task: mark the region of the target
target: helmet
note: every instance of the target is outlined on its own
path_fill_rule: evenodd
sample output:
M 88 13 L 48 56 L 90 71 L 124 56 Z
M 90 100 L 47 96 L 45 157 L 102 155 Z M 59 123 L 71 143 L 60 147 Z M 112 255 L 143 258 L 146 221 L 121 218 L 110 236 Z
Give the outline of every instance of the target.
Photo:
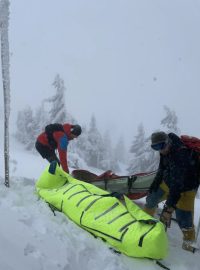
M 72 127 L 70 131 L 71 131 L 71 134 L 78 136 L 82 133 L 82 130 L 80 125 L 72 125 Z

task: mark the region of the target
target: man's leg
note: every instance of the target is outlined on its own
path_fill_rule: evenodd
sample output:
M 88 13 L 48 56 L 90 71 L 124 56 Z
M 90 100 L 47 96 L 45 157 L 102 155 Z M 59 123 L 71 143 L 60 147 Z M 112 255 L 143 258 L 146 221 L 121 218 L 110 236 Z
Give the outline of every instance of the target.
M 194 247 L 193 247 L 195 239 L 194 217 L 194 203 L 196 194 L 196 190 L 191 190 L 193 191 L 188 191 L 181 194 L 181 197 L 177 205 L 176 213 L 176 217 L 180 228 L 182 230 L 183 236 L 183 241 L 182 248 L 189 251 L 194 252 Z
M 55 150 L 49 148 L 48 146 L 44 145 L 37 141 L 35 145 L 36 150 L 38 151 L 43 158 L 48 160 L 51 164 L 52 161 L 57 161 L 60 166 L 60 162 L 58 158 L 55 153 Z

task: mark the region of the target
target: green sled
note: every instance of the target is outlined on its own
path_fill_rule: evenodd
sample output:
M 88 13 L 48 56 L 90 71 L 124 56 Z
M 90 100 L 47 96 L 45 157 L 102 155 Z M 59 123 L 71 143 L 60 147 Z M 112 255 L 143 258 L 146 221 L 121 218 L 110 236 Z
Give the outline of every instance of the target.
M 124 195 L 124 202 L 123 202 L 114 197 L 110 196 L 108 192 L 88 183 L 75 179 L 71 176 L 63 171 L 57 164 L 53 162 L 44 171 L 36 183 L 37 194 L 52 207 L 57 210 L 62 212 L 69 218 L 82 228 L 86 230 L 97 237 L 100 237 L 116 250 L 128 256 L 133 257 L 143 258 L 162 259 L 166 257 L 168 252 L 168 241 L 164 226 L 162 223 L 148 215 L 129 199 Z

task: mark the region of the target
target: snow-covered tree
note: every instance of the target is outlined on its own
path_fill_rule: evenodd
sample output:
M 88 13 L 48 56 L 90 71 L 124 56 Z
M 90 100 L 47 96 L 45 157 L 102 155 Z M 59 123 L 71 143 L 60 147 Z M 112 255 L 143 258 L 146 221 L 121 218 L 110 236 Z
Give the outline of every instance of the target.
M 50 123 L 70 123 L 74 124 L 77 122 L 73 116 L 66 111 L 65 102 L 65 98 L 64 94 L 65 90 L 64 82 L 58 74 L 55 78 L 53 85 L 56 89 L 56 94 L 52 97 L 43 100 L 41 105 L 37 108 L 35 114 L 30 107 L 26 108 L 18 113 L 17 124 L 17 131 L 16 136 L 19 141 L 24 144 L 25 148 L 28 150 L 32 150 L 34 147 L 36 139 L 39 134 L 45 130 L 45 126 Z M 70 148 L 76 153 L 75 148 Z
M 49 122 L 47 110 L 46 112 L 45 110 L 43 102 L 42 105 L 37 108 L 35 114 L 33 118 L 34 132 L 34 137 L 36 137 L 38 135 L 43 131 L 44 131 L 45 127 Z
M 45 112 L 44 103 L 42 103 L 41 106 L 38 107 L 35 112 L 34 115 L 32 113 L 32 127 L 30 131 L 32 135 L 30 139 L 29 146 L 27 145 L 26 149 L 28 150 L 32 150 L 34 148 L 35 142 L 39 134 L 43 132 L 45 130 L 45 126 L 49 123 L 48 114 L 48 113 L 46 110 Z
M 114 149 L 114 156 L 116 161 L 124 163 L 126 162 L 126 158 L 125 156 L 126 150 L 124 140 L 122 136 L 121 136 L 118 141 Z
M 17 129 L 16 136 L 19 141 L 24 144 L 26 149 L 28 150 L 32 150 L 33 149 L 36 137 L 35 130 L 35 126 L 33 114 L 32 110 L 30 106 L 29 106 L 22 111 L 19 111 L 17 119 Z
M 112 143 L 109 132 L 107 130 L 104 134 L 103 138 L 102 153 L 102 160 L 100 162 L 100 167 L 104 170 L 113 170 L 112 165 L 111 166 L 113 156 Z
M 57 74 L 52 85 L 55 87 L 56 91 L 55 95 L 54 95 L 51 97 L 44 100 L 43 101 L 43 106 L 47 105 L 48 108 L 43 110 L 47 111 L 46 112 L 48 111 L 48 117 L 47 122 L 50 123 L 70 123 L 74 124 L 77 123 L 76 119 L 67 111 L 65 101 L 65 93 L 66 89 L 64 84 L 64 80 Z
M 72 141 L 71 143 L 70 141 L 69 148 L 68 148 L 71 152 L 75 152 L 78 153 L 81 158 L 84 158 L 85 157 L 85 153 L 87 152 L 88 134 L 86 126 L 82 126 L 82 132 L 81 134 L 77 139 Z
M 27 135 L 25 131 L 25 126 L 26 124 L 24 120 L 24 115 L 23 111 L 19 111 L 17 116 L 17 120 L 16 127 L 17 125 L 17 130 L 15 135 L 18 141 L 19 141 L 23 144 L 25 144 L 27 140 Z
M 66 90 L 63 79 L 57 74 L 54 80 L 53 85 L 54 86 L 56 90 L 56 94 L 53 96 L 45 100 L 45 101 L 50 103 L 51 109 L 50 107 L 49 118 L 49 123 L 62 123 L 66 122 L 67 116 L 66 108 L 65 103 L 65 92 Z
M 144 127 L 141 123 L 138 127 L 137 135 L 135 136 L 132 144 L 130 149 L 131 157 L 131 158 L 128 169 L 127 169 L 130 174 L 136 173 L 145 172 L 147 171 L 146 162 L 146 147 L 147 149 L 146 142 Z
M 178 127 L 178 118 L 175 112 L 176 111 L 171 110 L 169 107 L 165 106 L 164 105 L 164 109 L 166 113 L 166 116 L 161 120 L 161 124 L 165 129 L 167 133 L 168 133 L 172 132 L 177 134 L 178 136 L 180 133 L 180 131 Z
M 145 163 L 146 171 L 147 172 L 151 172 L 157 170 L 159 163 L 159 153 L 158 151 L 154 151 L 151 147 L 151 139 L 149 136 L 146 140 L 146 155 L 145 153 L 146 159 Z
M 102 137 L 100 133 L 97 128 L 96 123 L 96 119 L 94 115 L 93 115 L 91 119 L 90 126 L 88 133 L 88 146 L 86 156 L 86 160 L 88 165 L 91 166 L 98 168 L 101 168 L 101 162 L 103 159 L 103 142 Z
M 108 168 L 115 172 L 120 173 L 121 164 L 126 164 L 125 151 L 125 146 L 124 141 L 122 136 L 121 136 L 118 141 L 114 148 L 112 149 L 109 155 L 109 161 L 110 167 Z
M 89 143 L 88 140 L 88 134 L 86 126 L 82 126 L 82 132 L 80 136 L 78 136 L 78 138 L 70 142 L 68 148 L 68 154 L 69 166 L 78 169 L 84 169 L 86 164 L 85 157 L 88 151 L 87 151 Z
M 8 37 L 9 17 L 9 4 L 10 4 L 8 0 L 1 0 L 0 3 L 0 25 L 1 47 L 1 54 L 2 76 L 3 85 L 4 103 L 4 152 L 5 174 L 5 184 L 8 188 L 9 186 L 9 134 L 9 127 L 10 105 L 10 78 L 9 65 L 10 67 L 9 60 L 9 41 Z
M 45 126 L 48 122 L 47 112 L 44 111 L 44 106 L 40 106 L 36 111 L 34 116 L 34 114 L 30 106 L 28 106 L 23 110 L 19 111 L 17 117 L 17 130 L 15 135 L 18 141 L 22 143 L 24 146 L 26 150 L 33 150 L 37 136 L 42 132 L 44 131 Z

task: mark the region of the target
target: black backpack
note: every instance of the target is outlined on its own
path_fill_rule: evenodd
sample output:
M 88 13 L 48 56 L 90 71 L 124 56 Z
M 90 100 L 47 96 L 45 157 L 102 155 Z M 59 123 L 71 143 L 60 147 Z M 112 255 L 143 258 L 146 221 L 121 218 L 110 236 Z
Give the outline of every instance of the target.
M 53 137 L 53 133 L 56 131 L 61 131 L 65 132 L 64 131 L 63 125 L 58 123 L 53 123 L 55 124 L 50 124 L 45 127 L 45 132 L 47 135 L 48 141 L 51 147 L 55 149 L 57 148 L 57 144 Z

